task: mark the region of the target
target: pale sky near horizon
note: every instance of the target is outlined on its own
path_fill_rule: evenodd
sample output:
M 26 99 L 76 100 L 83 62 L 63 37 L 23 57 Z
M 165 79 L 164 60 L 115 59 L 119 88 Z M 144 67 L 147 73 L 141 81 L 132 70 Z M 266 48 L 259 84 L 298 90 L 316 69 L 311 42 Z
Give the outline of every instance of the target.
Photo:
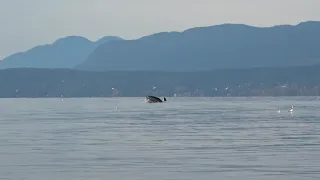
M 125 39 L 133 39 L 159 32 L 166 31 L 182 31 L 193 27 L 208 26 L 226 23 L 238 23 L 256 26 L 270 26 L 282 24 L 290 24 L 294 25 L 304 21 L 320 21 L 320 0 L 50 0 L 0 0 L 0 59 L 16 52 L 25 51 L 37 45 L 48 44 L 53 42 L 59 38 L 71 35 L 83 36 L 94 41 L 104 36 L 110 35 L 121 37 Z

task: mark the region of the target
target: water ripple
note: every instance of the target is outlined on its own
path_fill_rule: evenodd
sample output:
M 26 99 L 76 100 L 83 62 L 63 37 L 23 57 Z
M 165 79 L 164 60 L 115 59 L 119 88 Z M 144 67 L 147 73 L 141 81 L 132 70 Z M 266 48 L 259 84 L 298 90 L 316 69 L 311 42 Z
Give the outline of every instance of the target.
M 62 102 L 58 99 L 6 99 L 0 102 L 0 179 L 30 179 L 34 180 L 47 179 L 93 180 L 108 179 L 130 180 L 199 179 L 262 179 L 280 179 L 285 180 L 300 179 L 320 179 L 320 103 L 317 98 L 298 98 L 168 98 L 168 102 L 161 104 L 147 104 L 143 102 L 143 98 L 108 98 L 66 99 Z M 295 103 L 295 112 L 291 114 L 286 111 Z M 276 112 L 280 107 L 281 113 Z M 116 105 L 120 108 L 115 110 Z

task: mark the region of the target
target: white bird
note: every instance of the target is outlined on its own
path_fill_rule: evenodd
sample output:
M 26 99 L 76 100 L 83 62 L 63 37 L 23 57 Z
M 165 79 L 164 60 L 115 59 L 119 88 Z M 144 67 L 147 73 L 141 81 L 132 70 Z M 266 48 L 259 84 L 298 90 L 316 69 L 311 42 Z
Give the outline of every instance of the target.
M 293 104 L 291 108 L 288 112 L 292 113 L 293 111 L 294 105 L 293 107 Z

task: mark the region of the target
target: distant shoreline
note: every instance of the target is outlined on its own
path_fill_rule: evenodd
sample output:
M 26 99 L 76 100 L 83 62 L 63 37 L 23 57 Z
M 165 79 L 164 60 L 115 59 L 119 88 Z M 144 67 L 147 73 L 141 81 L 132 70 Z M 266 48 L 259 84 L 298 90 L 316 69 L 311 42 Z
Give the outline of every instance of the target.
M 83 71 L 68 69 L 43 69 L 23 68 L 0 70 L 0 98 L 48 98 L 52 97 L 57 98 L 61 97 L 66 98 L 73 97 L 77 98 L 100 97 L 143 97 L 150 95 L 171 97 L 175 96 L 190 97 L 250 97 L 309 96 L 320 96 L 320 65 L 314 66 L 263 68 L 233 69 L 218 69 L 210 71 L 184 72 L 120 71 L 113 71 L 97 72 Z
M 309 95 L 311 96 L 201 96 L 183 97 L 179 97 L 163 96 L 166 97 L 168 100 L 168 102 L 173 99 L 192 98 L 199 99 L 197 98 L 214 99 L 235 99 L 240 98 L 238 99 L 253 98 L 286 98 L 290 99 L 297 98 L 303 98 L 307 97 L 312 98 L 320 98 L 320 96 L 313 96 Z M 0 99 L 4 99 L 2 100 L 9 99 L 137 99 L 137 98 L 142 100 L 146 97 L 137 97 L 131 96 L 133 97 L 128 97 L 122 96 L 124 97 L 61 97 L 63 98 L 59 97 L 0 97 Z

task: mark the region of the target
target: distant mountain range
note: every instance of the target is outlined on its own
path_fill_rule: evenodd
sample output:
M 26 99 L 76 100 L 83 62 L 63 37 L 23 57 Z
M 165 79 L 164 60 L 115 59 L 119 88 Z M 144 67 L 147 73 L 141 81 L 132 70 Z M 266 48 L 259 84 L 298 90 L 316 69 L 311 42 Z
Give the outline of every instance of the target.
M 194 28 L 181 32 L 165 32 L 159 33 L 133 40 L 124 40 L 118 37 L 108 36 L 96 42 L 92 42 L 83 37 L 76 36 L 72 36 L 60 39 L 52 44 L 39 46 L 31 49 L 25 52 L 13 54 L 0 62 L 0 69 L 25 67 L 40 68 L 73 68 L 81 70 L 95 71 L 197 71 L 218 69 L 239 68 L 264 67 L 277 67 L 300 66 L 320 64 L 320 22 L 312 21 L 307 21 L 294 26 L 290 25 L 283 25 L 263 28 L 250 26 L 241 24 L 225 24 L 207 27 L 200 27 Z
M 80 64 L 86 61 L 87 57 L 94 51 L 96 47 L 107 42 L 117 40 L 122 40 L 121 38 L 113 36 L 107 36 L 95 42 L 90 41 L 84 37 L 76 36 L 70 36 L 63 38 L 59 39 L 52 44 L 38 46 L 31 49 L 27 51 L 14 54 L 0 61 L 0 69 L 15 68 L 27 67 L 38 68 L 72 68 L 76 65 Z
M 193 28 L 182 32 L 166 32 L 160 33 L 134 40 L 118 41 L 101 45 L 97 48 L 94 51 L 84 63 L 75 68 L 92 71 L 111 71 L 115 70 L 128 71 L 152 70 L 165 71 L 193 71 L 232 68 L 271 67 L 283 67 L 290 66 L 311 65 L 320 63 L 320 22 L 309 21 L 301 23 L 295 26 L 288 25 L 284 25 L 265 28 L 261 28 L 238 24 L 226 24 L 208 27 Z

